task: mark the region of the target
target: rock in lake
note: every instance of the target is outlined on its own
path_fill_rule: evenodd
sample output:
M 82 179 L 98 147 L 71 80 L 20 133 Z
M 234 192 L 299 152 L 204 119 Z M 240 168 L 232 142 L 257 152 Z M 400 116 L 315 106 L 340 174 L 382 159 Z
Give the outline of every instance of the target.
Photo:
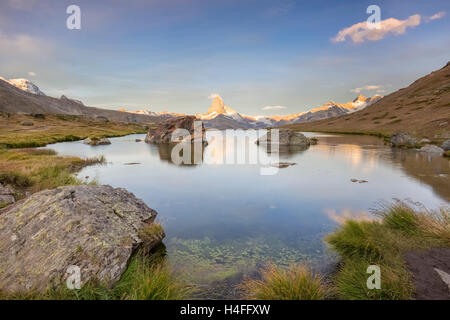
M 256 141 L 256 144 L 268 145 L 291 146 L 299 146 L 307 148 L 311 143 L 311 141 L 301 133 L 290 129 L 286 129 L 278 129 L 279 133 L 278 141 L 272 139 L 272 129 L 265 135 Z
M 429 144 L 426 145 L 419 149 L 420 152 L 425 152 L 439 155 L 443 155 L 444 151 L 445 150 L 437 146 Z
M 4 207 L 15 202 L 14 193 L 10 188 L 1 184 L 0 185 L 0 208 Z
M 55 286 L 66 283 L 68 266 L 76 266 L 80 268 L 82 286 L 91 279 L 96 279 L 110 287 L 117 282 L 124 271 L 131 256 L 139 246 L 150 249 L 158 244 L 165 235 L 161 228 L 157 229 L 153 222 L 157 214 L 142 201 L 126 190 L 105 185 L 101 186 L 80 185 L 82 186 L 70 186 L 38 192 L 3 209 L 0 214 L 0 291 L 7 293 L 21 293 L 31 291 L 43 292 L 51 286 Z M 142 231 L 155 226 L 158 231 L 145 237 L 141 236 Z
M 145 139 L 145 142 L 150 143 L 160 144 L 179 143 L 183 138 L 183 141 L 193 143 L 200 140 L 203 144 L 207 144 L 205 134 L 205 129 L 202 122 L 194 116 L 185 116 L 167 120 L 156 128 L 154 129 L 150 129 Z M 172 135 L 176 130 L 180 133 L 172 139 Z M 176 129 L 180 129 L 179 131 Z
M 412 148 L 416 146 L 417 144 L 417 139 L 414 138 L 403 132 L 397 131 L 399 132 L 394 133 L 391 138 L 391 144 L 393 147 L 406 148 Z
M 290 166 L 296 165 L 296 163 L 294 162 L 279 162 L 277 163 L 272 163 L 271 166 L 279 168 L 286 168 Z
M 106 138 L 96 139 L 98 138 L 88 138 L 83 141 L 84 144 L 88 144 L 92 146 L 104 145 L 108 145 L 111 144 L 110 140 Z
M 441 148 L 445 151 L 449 151 L 450 149 L 450 140 L 448 140 L 444 142 L 441 146 Z

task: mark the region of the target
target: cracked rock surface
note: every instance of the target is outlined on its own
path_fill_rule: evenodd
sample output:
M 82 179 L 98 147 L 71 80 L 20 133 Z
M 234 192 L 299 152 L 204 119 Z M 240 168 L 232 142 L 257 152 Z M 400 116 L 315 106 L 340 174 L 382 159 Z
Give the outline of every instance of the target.
M 3 292 L 16 293 L 32 290 L 42 291 L 65 282 L 69 275 L 67 271 L 70 265 L 80 267 L 82 285 L 90 279 L 97 279 L 110 286 L 117 282 L 127 266 L 128 261 L 135 250 L 142 245 L 149 246 L 138 237 L 138 230 L 153 223 L 157 213 L 127 190 L 106 185 L 100 186 L 83 185 L 62 187 L 56 189 L 41 191 L 0 210 L 0 288 Z M 163 231 L 151 241 L 153 246 L 160 242 L 164 236 Z

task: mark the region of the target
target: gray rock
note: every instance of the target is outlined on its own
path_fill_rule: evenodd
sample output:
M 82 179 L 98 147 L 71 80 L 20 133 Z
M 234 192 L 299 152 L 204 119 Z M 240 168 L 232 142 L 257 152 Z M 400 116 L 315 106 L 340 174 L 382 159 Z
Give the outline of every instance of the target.
M 265 135 L 256 141 L 256 144 L 269 145 L 292 146 L 296 146 L 309 147 L 311 141 L 301 133 L 290 129 L 279 129 L 279 140 L 275 142 L 275 135 L 272 140 L 272 130 L 270 130 L 268 134 Z
M 443 149 L 437 146 L 429 144 L 427 144 L 418 150 L 421 152 L 424 152 L 436 154 L 441 155 L 443 155 L 444 151 Z
M 422 139 L 418 142 L 421 144 L 428 144 L 432 142 L 428 139 L 426 138 L 425 138 Z
M 158 127 L 149 130 L 144 142 L 158 144 L 171 144 L 181 142 L 181 140 L 189 143 L 200 142 L 204 145 L 207 145 L 204 124 L 194 116 L 185 116 L 183 117 L 179 117 L 167 120 L 159 125 Z M 178 134 L 183 132 L 187 134 L 185 137 L 179 137 Z M 172 137 L 174 131 L 176 135 Z M 195 126 L 197 121 L 197 127 Z
M 417 144 L 417 139 L 414 138 L 403 132 L 397 131 L 399 132 L 394 133 L 391 138 L 391 144 L 393 147 L 397 147 L 402 148 L 402 147 L 411 148 L 415 147 Z
M 0 208 L 4 207 L 15 202 L 14 193 L 10 188 L 1 184 L 0 185 Z
M 441 146 L 441 148 L 445 151 L 449 151 L 450 149 L 450 140 L 448 140 L 444 142 Z
M 286 168 L 293 165 L 297 165 L 296 164 L 295 162 L 278 162 L 276 163 L 272 163 L 271 166 L 279 168 Z
M 104 145 L 108 145 L 111 144 L 110 140 L 106 138 L 97 139 L 93 138 L 88 138 L 84 140 L 83 141 L 84 144 L 88 144 L 92 146 Z
M 124 271 L 133 252 L 140 246 L 150 249 L 160 242 L 164 236 L 162 228 L 150 238 L 142 239 L 140 231 L 153 226 L 153 222 L 157 214 L 142 201 L 126 190 L 109 186 L 70 186 L 38 192 L 2 210 L 0 217 L 0 291 L 8 293 L 18 293 L 33 290 L 41 292 L 52 286 L 63 285 L 70 274 L 66 273 L 70 265 L 80 267 L 82 285 L 91 279 L 96 279 L 110 286 L 117 282 Z

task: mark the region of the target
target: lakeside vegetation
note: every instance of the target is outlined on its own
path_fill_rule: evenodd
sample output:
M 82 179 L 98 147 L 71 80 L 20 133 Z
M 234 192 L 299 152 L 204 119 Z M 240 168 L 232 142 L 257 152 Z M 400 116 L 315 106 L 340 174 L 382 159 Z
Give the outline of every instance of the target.
M 7 115 L 2 113 L 0 117 L 0 183 L 13 188 L 15 200 L 19 200 L 32 193 L 69 185 L 93 184 L 97 182 L 77 178 L 74 174 L 86 166 L 106 163 L 104 156 L 82 159 L 78 157 L 60 156 L 52 149 L 36 149 L 35 147 L 44 146 L 50 143 L 81 140 L 87 138 L 101 138 L 126 135 L 138 133 L 146 133 L 148 128 L 142 125 L 114 123 L 89 119 L 79 116 L 53 115 L 46 115 L 42 118 L 28 115 Z M 63 286 L 52 288 L 43 293 L 31 292 L 16 294 L 8 294 L 0 292 L 0 300 L 12 299 L 43 300 L 101 300 L 105 299 L 158 300 L 169 300 L 186 298 L 192 290 L 167 262 L 164 256 L 165 250 L 160 250 L 150 255 L 143 249 L 133 255 L 126 270 L 119 281 L 114 287 L 110 288 L 96 281 L 87 282 L 80 290 L 70 290 Z M 152 223 L 152 227 L 141 231 L 145 237 L 152 237 L 157 233 L 162 232 L 162 225 Z
M 450 212 L 446 209 L 436 212 L 415 209 L 403 203 L 397 203 L 375 212 L 379 220 L 369 221 L 360 221 L 348 220 L 333 233 L 326 237 L 326 241 L 339 256 L 342 262 L 331 282 L 325 282 L 321 275 L 313 273 L 304 265 L 293 265 L 288 268 L 281 268 L 271 265 L 261 271 L 261 279 L 246 279 L 240 286 L 247 299 L 296 299 L 305 300 L 328 299 L 414 299 L 414 288 L 410 274 L 406 268 L 402 253 L 406 251 L 450 246 Z M 29 293 L 22 295 L 10 295 L 0 294 L 0 299 L 141 299 L 187 299 L 193 291 L 181 276 L 173 271 L 162 256 L 157 254 L 149 256 L 140 251 L 132 257 L 126 271 L 119 282 L 112 289 L 94 281 L 88 283 L 80 290 L 70 290 L 63 288 L 49 290 L 43 294 Z M 0 148 L 0 183 L 14 187 L 16 200 L 24 197 L 28 191 L 32 193 L 61 186 L 88 183 L 75 177 L 74 173 L 86 166 L 105 162 L 105 157 L 82 159 L 75 157 L 58 156 L 55 151 L 48 149 L 9 149 L 22 143 L 14 144 L 15 135 L 0 136 L 8 148 Z M 382 290 L 368 290 L 366 286 L 367 274 L 367 267 L 373 264 L 380 266 L 382 273 Z M 83 137 L 105 137 L 105 132 L 116 135 L 129 134 L 105 123 L 84 132 Z M 64 126 L 50 128 L 41 142 L 59 139 Z M 161 232 L 159 224 L 156 230 L 147 230 L 142 236 L 153 236 L 155 232 Z M 21 141 L 30 133 L 26 130 L 19 134 Z M 70 126 L 74 130 L 84 130 L 83 126 Z
M 88 118 L 84 116 L 68 115 L 27 115 L 0 113 L 0 148 L 29 148 L 46 146 L 48 144 L 60 142 L 82 140 L 88 138 L 104 138 L 122 136 L 131 134 L 144 133 L 148 132 L 148 127 L 154 124 L 129 124 L 113 122 L 105 120 Z
M 438 211 L 429 211 L 423 208 L 414 208 L 403 202 L 398 202 L 382 208 L 373 214 L 378 218 L 371 221 L 364 221 L 348 220 L 344 223 L 334 232 L 327 236 L 325 240 L 338 255 L 341 261 L 340 266 L 327 285 L 323 286 L 323 279 L 307 270 L 304 266 L 294 266 L 286 270 L 271 265 L 261 271 L 261 280 L 247 280 L 242 284 L 247 297 L 258 299 L 276 299 L 280 300 L 289 299 L 322 299 L 326 298 L 352 300 L 401 300 L 414 299 L 415 290 L 412 280 L 412 276 L 407 269 L 403 256 L 405 252 L 415 250 L 424 250 L 435 248 L 450 247 L 450 208 L 443 208 Z M 369 265 L 376 265 L 380 267 L 381 273 L 381 290 L 369 290 L 366 283 L 369 276 L 366 271 Z
M 32 193 L 47 189 L 51 189 L 62 186 L 71 185 L 79 185 L 87 182 L 76 178 L 73 174 L 85 166 L 104 163 L 105 159 L 103 156 L 83 159 L 76 157 L 58 156 L 55 151 L 48 149 L 0 149 L 0 183 L 8 185 L 14 188 L 16 201 L 23 198 L 27 192 Z M 89 183 L 95 183 L 94 180 Z
M 297 265 L 293 265 L 285 269 L 271 264 L 261 271 L 261 279 L 246 278 L 240 286 L 244 293 L 244 297 L 248 299 L 265 300 L 321 300 L 326 299 L 329 293 L 324 283 L 322 276 L 309 270 L 308 267 L 302 264 Z
M 165 251 L 160 249 L 150 256 L 144 251 L 138 251 L 130 260 L 128 267 L 117 284 L 110 288 L 96 281 L 91 281 L 87 283 L 79 290 L 71 290 L 63 286 L 48 289 L 45 293 L 32 292 L 16 294 L 7 294 L 0 292 L 0 300 L 178 300 L 187 298 L 191 293 L 193 289 L 187 285 L 179 273 L 175 272 L 168 264 L 165 257 Z

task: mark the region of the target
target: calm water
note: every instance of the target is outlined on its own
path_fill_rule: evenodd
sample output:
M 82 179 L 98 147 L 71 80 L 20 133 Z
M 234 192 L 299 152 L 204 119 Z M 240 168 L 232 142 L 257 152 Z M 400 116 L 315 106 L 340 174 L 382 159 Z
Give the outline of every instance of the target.
M 200 288 L 199 296 L 212 298 L 233 297 L 235 293 L 232 288 L 246 274 L 252 275 L 258 267 L 270 261 L 284 266 L 294 262 L 306 261 L 319 268 L 325 266 L 334 259 L 322 242 L 324 236 L 335 228 L 342 217 L 366 215 L 382 201 L 390 201 L 394 199 L 413 199 L 432 209 L 449 204 L 450 198 L 450 161 L 441 157 L 433 157 L 413 151 L 397 150 L 384 146 L 381 140 L 373 137 L 313 134 L 319 137 L 319 143 L 306 150 L 280 154 L 280 161 L 294 162 L 298 164 L 279 170 L 276 175 L 267 176 L 260 175 L 260 165 L 235 165 L 203 164 L 188 166 L 176 166 L 168 160 L 170 152 L 167 148 L 135 141 L 136 138 L 144 139 L 144 134 L 111 139 L 112 145 L 93 147 L 76 142 L 54 144 L 50 147 L 63 155 L 74 155 L 85 157 L 104 155 L 108 164 L 85 168 L 79 174 L 80 178 L 97 179 L 99 183 L 128 189 L 158 212 L 158 220 L 163 224 L 167 235 L 164 241 L 170 261 L 188 276 L 189 280 Z M 216 163 L 232 150 L 220 151 L 221 140 L 207 146 L 204 151 L 204 158 Z M 261 152 L 261 148 L 250 142 L 248 146 L 249 153 Z M 368 180 L 368 183 L 352 183 L 351 178 Z

